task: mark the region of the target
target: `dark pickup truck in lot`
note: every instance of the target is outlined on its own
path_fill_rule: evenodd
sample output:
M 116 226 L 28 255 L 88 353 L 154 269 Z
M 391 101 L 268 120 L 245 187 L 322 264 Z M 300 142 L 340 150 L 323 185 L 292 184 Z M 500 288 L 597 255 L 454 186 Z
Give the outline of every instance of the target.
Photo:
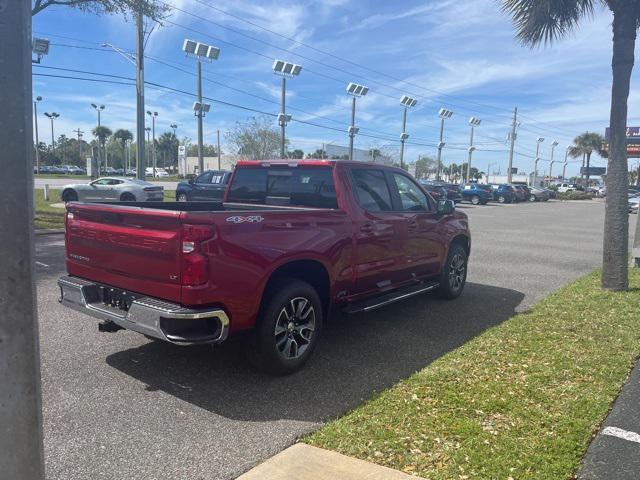
M 246 333 L 247 355 L 254 365 L 275 374 L 291 373 L 302 366 L 315 348 L 325 320 L 334 307 L 349 313 L 366 312 L 430 290 L 449 300 L 463 293 L 471 244 L 467 217 L 448 200 L 436 202 L 404 170 L 374 164 L 338 161 L 247 161 L 237 164 L 222 202 L 168 202 L 68 203 L 66 207 L 66 262 L 68 275 L 59 278 L 62 304 L 100 319 L 99 331 L 127 329 L 179 345 L 223 342 L 230 334 Z

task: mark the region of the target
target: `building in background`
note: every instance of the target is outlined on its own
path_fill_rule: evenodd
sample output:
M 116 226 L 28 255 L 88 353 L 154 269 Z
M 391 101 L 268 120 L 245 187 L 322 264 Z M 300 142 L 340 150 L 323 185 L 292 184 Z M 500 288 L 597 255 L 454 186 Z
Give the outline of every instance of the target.
M 393 163 L 393 158 L 377 149 L 362 149 L 354 148 L 353 153 L 353 160 L 363 162 L 372 162 L 390 165 Z M 339 159 L 348 160 L 349 156 L 349 148 L 345 146 L 329 144 L 324 146 L 326 155 L 328 159 Z
M 198 157 L 186 157 L 183 161 L 179 163 L 179 169 L 178 174 L 182 176 L 198 174 Z M 220 170 L 232 170 L 240 158 L 236 155 L 225 155 L 223 154 L 220 159 Z M 212 157 L 203 157 L 204 170 L 219 170 L 218 156 Z

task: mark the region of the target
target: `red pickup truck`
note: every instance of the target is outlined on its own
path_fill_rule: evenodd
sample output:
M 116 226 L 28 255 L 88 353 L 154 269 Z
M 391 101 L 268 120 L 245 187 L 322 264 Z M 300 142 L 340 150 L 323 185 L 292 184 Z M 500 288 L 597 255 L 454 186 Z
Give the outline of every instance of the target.
M 366 312 L 427 291 L 436 291 L 445 299 L 460 296 L 466 280 L 470 241 L 467 217 L 448 200 L 434 201 L 413 178 L 401 169 L 374 164 L 339 161 L 281 161 L 259 162 L 241 161 L 236 167 L 222 202 L 168 202 L 68 203 L 66 207 L 66 263 L 68 274 L 57 281 L 61 291 L 60 303 L 100 319 L 99 331 L 133 330 L 152 338 L 183 345 L 223 342 L 229 335 L 247 331 L 248 357 L 260 368 L 276 374 L 292 373 L 306 362 L 316 345 L 325 319 L 334 307 L 350 313 Z

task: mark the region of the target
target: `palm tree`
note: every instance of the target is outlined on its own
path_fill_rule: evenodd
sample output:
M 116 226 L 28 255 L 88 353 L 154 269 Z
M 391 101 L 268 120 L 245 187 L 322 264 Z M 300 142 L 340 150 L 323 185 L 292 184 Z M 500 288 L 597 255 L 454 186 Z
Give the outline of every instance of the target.
M 98 140 L 98 148 L 100 153 L 100 148 L 105 153 L 105 145 L 106 139 L 112 135 L 112 131 L 108 127 L 102 126 L 98 126 L 93 129 L 92 133 Z M 106 167 L 106 160 L 100 154 L 98 158 L 103 158 L 104 165 Z M 100 168 L 102 169 L 102 165 Z
M 177 154 L 179 143 L 178 139 L 173 132 L 165 132 L 158 137 L 157 142 L 157 146 L 162 154 L 162 166 L 166 168 L 166 155 L 169 154 L 171 159 L 172 159 L 171 164 L 174 164 L 173 159 L 177 158 Z
M 125 163 L 127 159 L 126 152 L 126 142 L 132 140 L 133 140 L 133 134 L 129 130 L 123 129 L 118 129 L 112 136 L 121 143 L 123 156 L 123 161 L 128 169 L 129 165 Z
M 602 152 L 604 139 L 602 135 L 592 132 L 585 132 L 574 139 L 572 145 L 569 150 L 569 155 L 573 158 L 583 157 L 583 165 L 586 161 L 586 184 L 588 187 L 589 181 L 589 174 L 588 170 L 590 166 L 590 161 L 593 151 Z
M 603 253 L 603 267 L 601 282 L 603 288 L 618 291 L 628 289 L 628 208 L 627 201 L 628 177 L 626 149 L 627 106 L 634 60 L 634 50 L 637 31 L 640 21 L 640 0 L 502 0 L 502 10 L 511 16 L 517 31 L 516 36 L 524 45 L 532 47 L 553 42 L 571 33 L 582 19 L 593 15 L 598 4 L 606 6 L 613 14 L 612 88 L 610 122 L 610 142 L 607 177 L 607 200 L 605 213 Z

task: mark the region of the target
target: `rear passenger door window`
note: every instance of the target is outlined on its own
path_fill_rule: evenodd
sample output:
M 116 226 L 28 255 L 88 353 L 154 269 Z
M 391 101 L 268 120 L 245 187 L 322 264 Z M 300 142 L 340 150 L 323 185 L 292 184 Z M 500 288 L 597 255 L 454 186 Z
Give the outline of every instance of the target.
M 371 212 L 384 211 L 392 211 L 392 203 L 391 196 L 383 170 L 372 169 L 354 168 L 352 174 L 358 204 L 364 209 Z

